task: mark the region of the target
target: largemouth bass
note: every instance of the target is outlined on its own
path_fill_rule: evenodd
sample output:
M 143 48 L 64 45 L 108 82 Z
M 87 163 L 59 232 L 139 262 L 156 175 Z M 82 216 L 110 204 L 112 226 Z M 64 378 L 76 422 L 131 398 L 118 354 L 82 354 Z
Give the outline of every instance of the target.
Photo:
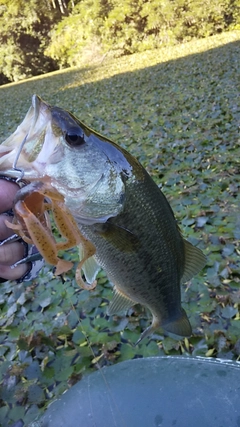
M 121 313 L 138 303 L 148 308 L 152 314 L 152 323 L 143 333 L 140 339 L 144 338 L 160 326 L 167 332 L 181 337 L 190 336 L 192 332 L 190 323 L 184 310 L 181 306 L 181 284 L 187 281 L 200 271 L 205 264 L 205 257 L 200 249 L 194 247 L 182 237 L 172 210 L 166 198 L 147 172 L 139 162 L 123 148 L 92 130 L 64 109 L 49 105 L 34 94 L 32 101 L 32 105 L 23 121 L 17 129 L 0 147 L 0 173 L 29 181 L 43 181 L 47 177 L 53 187 L 63 196 L 67 207 L 75 219 L 81 232 L 96 248 L 96 254 L 85 263 L 83 268 L 86 279 L 90 282 L 94 280 L 101 266 L 114 286 L 114 294 L 108 310 L 109 315 Z

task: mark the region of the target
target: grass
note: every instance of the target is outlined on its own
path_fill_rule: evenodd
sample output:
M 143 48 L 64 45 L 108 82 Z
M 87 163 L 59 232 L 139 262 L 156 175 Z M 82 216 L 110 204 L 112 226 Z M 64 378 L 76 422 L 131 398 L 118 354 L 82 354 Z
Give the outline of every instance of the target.
M 146 52 L 114 60 L 106 59 L 97 66 L 66 70 L 0 87 L 0 141 L 4 140 L 22 120 L 30 105 L 32 94 L 36 93 L 49 103 L 67 108 L 93 128 L 116 141 L 140 160 L 161 187 L 171 204 L 185 237 L 202 248 L 208 258 L 204 271 L 183 287 L 182 300 L 193 327 L 193 336 L 180 342 L 158 333 L 138 346 L 132 347 L 151 318 L 142 307 L 136 306 L 129 317 L 105 318 L 107 302 L 112 298 L 111 289 L 104 272 L 100 273 L 97 288 L 92 292 L 80 291 L 74 281 L 72 272 L 65 276 L 63 282 L 56 278 L 48 267 L 42 270 L 36 282 L 18 285 L 11 283 L 1 284 L 0 310 L 0 369 L 1 393 L 0 424 L 6 426 L 21 418 L 27 426 L 44 409 L 49 402 L 81 378 L 83 374 L 97 368 L 134 357 L 181 354 L 219 357 L 236 360 L 240 358 L 239 320 L 240 286 L 239 256 L 240 252 L 240 142 L 239 134 L 240 110 L 240 32 L 235 31 L 169 48 Z M 65 255 L 76 260 L 77 256 L 74 251 Z

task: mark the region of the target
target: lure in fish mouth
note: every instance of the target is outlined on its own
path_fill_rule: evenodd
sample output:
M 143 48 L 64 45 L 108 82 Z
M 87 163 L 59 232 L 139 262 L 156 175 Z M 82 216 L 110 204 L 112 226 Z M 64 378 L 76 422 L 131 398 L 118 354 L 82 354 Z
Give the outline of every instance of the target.
M 109 315 L 125 312 L 132 306 L 139 303 L 148 308 L 153 315 L 152 324 L 142 334 L 139 341 L 161 326 L 168 333 L 181 337 L 190 336 L 192 331 L 187 315 L 181 306 L 181 284 L 189 280 L 204 267 L 206 260 L 201 250 L 193 246 L 182 237 L 168 201 L 142 165 L 130 154 L 115 143 L 92 130 L 67 111 L 58 107 L 50 106 L 35 94 L 32 99 L 32 104 L 24 120 L 10 137 L 0 145 L 0 174 L 11 176 L 31 182 L 48 182 L 64 199 L 64 203 L 75 220 L 80 231 L 96 248 L 96 253 L 83 264 L 83 271 L 88 282 L 93 282 L 101 266 L 105 270 L 114 287 L 113 297 L 108 310 Z M 84 250 L 80 244 L 81 259 L 85 257 Z

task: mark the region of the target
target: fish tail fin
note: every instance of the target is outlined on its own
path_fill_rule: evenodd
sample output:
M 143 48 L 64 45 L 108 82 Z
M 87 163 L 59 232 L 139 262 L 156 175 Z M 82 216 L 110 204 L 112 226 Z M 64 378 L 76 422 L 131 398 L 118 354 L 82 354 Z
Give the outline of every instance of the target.
M 182 309 L 181 310 L 180 316 L 172 321 L 170 321 L 166 323 L 160 324 L 160 323 L 157 317 L 153 317 L 153 319 L 152 323 L 148 328 L 144 330 L 140 337 L 135 344 L 136 347 L 144 338 L 145 338 L 154 332 L 158 327 L 162 326 L 166 332 L 172 336 L 173 338 L 178 339 L 184 337 L 190 337 L 192 333 L 192 329 L 189 321 L 185 311 L 186 310 Z
M 163 327 L 166 332 L 177 337 L 190 337 L 192 333 L 192 329 L 188 318 L 184 309 L 182 308 L 180 316 L 172 321 L 171 322 L 162 324 Z

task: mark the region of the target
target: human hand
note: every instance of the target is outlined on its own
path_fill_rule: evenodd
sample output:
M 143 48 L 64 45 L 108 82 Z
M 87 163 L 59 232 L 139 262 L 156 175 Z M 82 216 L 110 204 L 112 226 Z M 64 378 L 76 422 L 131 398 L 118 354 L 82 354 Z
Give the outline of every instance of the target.
M 20 278 L 25 275 L 29 268 L 29 264 L 25 263 L 17 266 L 15 268 L 11 268 L 11 265 L 25 257 L 25 248 L 23 243 L 16 241 L 18 242 L 7 243 L 1 246 L 0 247 L 0 278 L 4 280 L 16 280 Z M 16 193 L 19 189 L 18 184 L 1 179 L 0 180 L 0 241 L 5 239 L 9 237 L 13 234 L 13 230 L 9 228 L 5 225 L 5 220 L 11 221 L 11 217 L 8 216 L 5 212 L 13 208 L 13 201 Z

